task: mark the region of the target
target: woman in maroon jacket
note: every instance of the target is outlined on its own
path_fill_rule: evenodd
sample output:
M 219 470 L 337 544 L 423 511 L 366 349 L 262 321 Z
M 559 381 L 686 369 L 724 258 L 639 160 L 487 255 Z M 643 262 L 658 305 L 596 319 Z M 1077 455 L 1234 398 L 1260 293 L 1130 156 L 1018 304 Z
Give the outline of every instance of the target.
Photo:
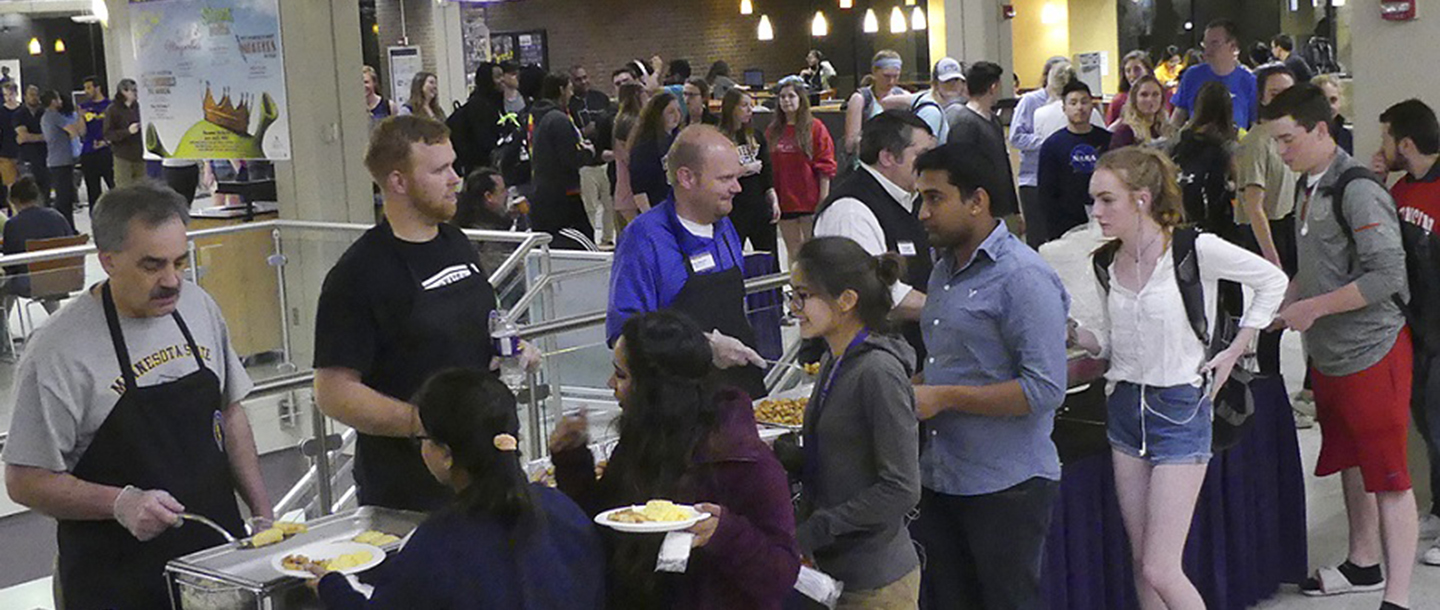
M 608 585 L 611 608 L 640 609 L 656 608 L 778 610 L 795 583 L 800 565 L 793 510 L 786 475 L 773 453 L 758 437 L 749 398 L 735 388 L 714 388 L 710 381 L 712 355 L 708 340 L 696 324 L 678 313 L 658 311 L 630 318 L 615 346 L 614 373 L 609 383 L 624 412 L 618 421 L 620 438 L 602 478 L 596 479 L 583 416 L 563 420 L 550 441 L 558 487 L 593 515 L 605 509 L 660 499 L 698 505 L 713 516 L 689 530 L 697 535 L 685 574 L 655 572 L 656 561 L 663 534 L 640 535 L 605 531 L 610 560 Z

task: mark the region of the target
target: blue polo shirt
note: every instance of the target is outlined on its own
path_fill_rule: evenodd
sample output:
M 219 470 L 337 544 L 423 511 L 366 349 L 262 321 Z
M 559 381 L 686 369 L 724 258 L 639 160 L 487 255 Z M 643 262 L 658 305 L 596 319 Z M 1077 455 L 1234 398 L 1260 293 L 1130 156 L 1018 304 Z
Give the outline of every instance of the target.
M 620 335 L 624 323 L 633 315 L 663 309 L 671 305 L 688 279 L 687 259 L 695 262 L 695 269 L 698 274 L 716 273 L 737 267 L 743 269 L 743 256 L 738 235 L 729 219 L 724 218 L 714 225 L 714 238 L 696 236 L 683 227 L 678 218 L 672 197 L 638 217 L 624 229 L 613 259 L 609 300 L 606 321 L 607 340 L 612 346 Z M 742 299 L 735 307 L 744 307 Z
M 1206 63 L 1201 63 L 1185 70 L 1176 93 L 1172 99 L 1172 104 L 1193 116 L 1195 100 L 1201 88 L 1208 82 L 1219 81 L 1227 88 L 1231 95 L 1234 121 L 1238 128 L 1248 130 L 1254 121 L 1258 102 L 1257 83 L 1254 74 L 1242 65 L 1237 65 L 1232 72 L 1223 77 L 1217 76 L 1212 68 Z
M 928 284 L 927 299 L 921 316 L 922 333 L 929 352 L 924 373 L 926 385 L 982 386 L 1018 380 L 1032 412 L 1022 417 L 992 417 L 947 411 L 929 420 L 920 462 L 923 487 L 943 494 L 969 496 L 999 492 L 1036 477 L 1058 481 L 1061 466 L 1051 437 L 1054 413 L 1064 400 L 1067 381 L 1066 332 L 1069 298 L 1057 274 L 1034 250 L 1008 232 L 1001 221 L 963 266 L 948 253 L 938 261 Z

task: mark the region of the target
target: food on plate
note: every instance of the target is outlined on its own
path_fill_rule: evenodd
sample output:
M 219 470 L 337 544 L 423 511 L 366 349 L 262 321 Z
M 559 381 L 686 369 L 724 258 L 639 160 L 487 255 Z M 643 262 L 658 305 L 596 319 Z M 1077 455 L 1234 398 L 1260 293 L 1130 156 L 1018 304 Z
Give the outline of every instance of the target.
M 285 537 L 283 531 L 275 527 L 273 527 L 256 533 L 250 540 L 251 546 L 257 548 L 263 547 L 281 542 Z
M 363 565 L 371 561 L 375 555 L 369 551 L 359 551 L 354 553 L 343 554 L 331 559 L 311 559 L 304 555 L 294 554 L 285 556 L 281 561 L 281 565 L 285 570 L 306 571 L 308 566 L 312 563 L 327 571 L 341 571 Z
M 354 537 L 352 541 L 357 543 L 370 544 L 376 546 L 383 546 L 391 544 L 400 540 L 400 537 L 375 530 L 368 530 Z
M 821 366 L 819 362 L 807 364 L 802 365 L 802 367 L 807 374 L 813 376 L 818 375 Z
M 664 500 L 651 500 L 642 508 L 638 510 L 631 508 L 618 511 L 610 516 L 610 520 L 619 523 L 653 523 L 682 521 L 692 518 L 693 513 L 676 505 L 672 502 Z
M 808 396 L 800 398 L 774 399 L 763 399 L 755 409 L 755 416 L 758 421 L 765 423 L 793 426 L 802 426 L 805 408 L 808 403 Z
M 273 523 L 272 527 L 257 533 L 250 539 L 250 547 L 257 548 L 272 545 L 298 534 L 306 533 L 308 529 L 306 525 L 301 523 L 279 521 Z

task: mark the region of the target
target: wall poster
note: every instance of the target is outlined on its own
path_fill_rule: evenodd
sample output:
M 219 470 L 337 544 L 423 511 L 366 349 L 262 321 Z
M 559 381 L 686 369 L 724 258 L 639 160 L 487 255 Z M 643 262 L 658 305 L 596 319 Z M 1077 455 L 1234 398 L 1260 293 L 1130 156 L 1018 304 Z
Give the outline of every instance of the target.
M 548 48 L 544 29 L 524 32 L 490 33 L 490 38 L 493 61 L 515 61 L 522 66 L 537 66 L 548 71 Z
M 406 46 L 387 47 L 387 54 L 389 65 L 389 75 L 392 88 L 392 94 L 391 99 L 400 104 L 406 103 L 410 97 L 412 82 L 415 75 L 424 70 L 422 53 L 420 47 Z
M 145 136 L 146 158 L 283 160 L 291 157 L 287 99 L 277 0 L 130 0 L 133 38 L 139 76 L 139 101 Z

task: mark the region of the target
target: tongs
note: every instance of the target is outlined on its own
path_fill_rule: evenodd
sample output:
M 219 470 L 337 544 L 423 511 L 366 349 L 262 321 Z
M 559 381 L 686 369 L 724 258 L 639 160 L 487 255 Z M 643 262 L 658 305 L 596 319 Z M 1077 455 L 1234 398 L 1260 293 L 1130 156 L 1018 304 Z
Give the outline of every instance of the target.
M 178 516 L 183 520 L 193 521 L 200 524 L 204 525 L 220 534 L 224 538 L 226 542 L 234 545 L 238 548 L 244 548 L 250 545 L 250 539 L 238 540 L 228 531 L 217 523 L 210 519 L 201 515 L 190 513 L 179 513 Z

